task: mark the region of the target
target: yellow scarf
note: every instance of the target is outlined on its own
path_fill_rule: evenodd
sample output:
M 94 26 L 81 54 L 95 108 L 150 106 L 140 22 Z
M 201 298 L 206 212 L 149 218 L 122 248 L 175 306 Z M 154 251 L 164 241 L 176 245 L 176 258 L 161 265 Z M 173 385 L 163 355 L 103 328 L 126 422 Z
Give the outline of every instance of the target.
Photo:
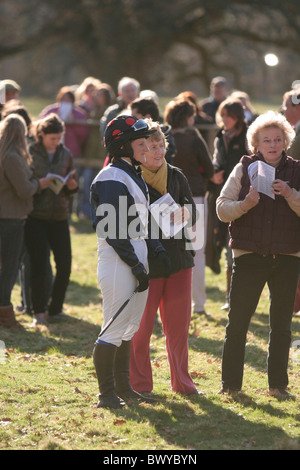
M 167 193 L 167 163 L 165 159 L 163 163 L 161 166 L 158 170 L 151 170 L 141 165 L 142 173 L 142 175 L 146 183 L 163 195 Z

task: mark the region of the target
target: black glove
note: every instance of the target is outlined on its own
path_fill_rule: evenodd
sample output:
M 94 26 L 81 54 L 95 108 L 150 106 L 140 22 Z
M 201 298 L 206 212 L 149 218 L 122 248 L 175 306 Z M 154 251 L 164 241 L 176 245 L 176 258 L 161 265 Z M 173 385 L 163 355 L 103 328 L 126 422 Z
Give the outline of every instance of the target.
M 138 285 L 138 292 L 141 292 L 147 290 L 149 286 L 149 277 L 142 263 L 139 263 L 138 265 L 133 268 L 132 267 L 132 272 L 137 279 L 139 284 Z
M 158 269 L 161 276 L 162 277 L 166 278 L 170 276 L 171 272 L 171 264 L 169 256 L 166 251 L 160 251 L 156 256 L 156 264 Z

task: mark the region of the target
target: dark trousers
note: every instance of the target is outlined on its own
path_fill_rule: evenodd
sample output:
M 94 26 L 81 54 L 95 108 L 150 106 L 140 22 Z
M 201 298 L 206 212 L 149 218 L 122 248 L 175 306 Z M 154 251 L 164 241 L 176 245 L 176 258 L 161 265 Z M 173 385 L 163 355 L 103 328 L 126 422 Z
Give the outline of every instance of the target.
M 19 280 L 21 288 L 21 302 L 25 312 L 30 315 L 32 315 L 31 298 L 31 279 L 30 258 L 24 241 L 21 254 L 19 268 Z M 50 259 L 50 249 L 49 251 L 47 267 L 47 283 L 47 304 L 51 296 L 52 290 L 53 277 L 51 264 Z
M 265 284 L 267 283 L 270 295 L 269 326 L 269 339 L 267 363 L 269 388 L 285 388 L 288 384 L 288 376 L 287 372 L 289 352 L 291 337 L 291 325 L 295 298 L 298 280 L 300 259 L 290 255 L 263 256 L 256 254 L 247 254 L 239 257 L 234 260 L 230 294 L 230 306 L 223 351 L 222 372 L 222 379 L 223 387 L 240 390 L 242 386 L 246 338 L 251 318 L 255 311 Z
M 24 220 L 16 219 L 0 219 L 0 236 L 1 258 L 0 281 L 0 306 L 8 306 L 11 302 L 11 292 L 16 281 L 20 256 L 22 248 L 24 231 Z
M 60 313 L 63 308 L 63 304 L 70 277 L 71 269 L 71 244 L 68 220 L 59 221 L 51 220 L 42 220 L 29 217 L 26 222 L 25 229 L 25 240 L 30 259 L 31 275 L 31 293 L 32 309 L 35 314 L 42 313 L 48 308 L 49 315 L 54 315 Z M 48 295 L 48 278 L 49 246 L 54 256 L 56 271 L 52 289 L 50 304 L 47 307 Z

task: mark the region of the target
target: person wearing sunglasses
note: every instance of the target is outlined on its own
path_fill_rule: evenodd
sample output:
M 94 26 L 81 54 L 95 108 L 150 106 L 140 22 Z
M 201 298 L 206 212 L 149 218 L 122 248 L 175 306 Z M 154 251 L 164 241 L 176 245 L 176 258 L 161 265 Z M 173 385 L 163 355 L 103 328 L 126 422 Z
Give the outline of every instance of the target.
M 148 246 L 166 267 L 168 263 L 167 255 L 159 240 L 151 240 L 147 237 L 149 197 L 146 184 L 141 175 L 140 165 L 145 162 L 148 150 L 147 139 L 151 133 L 146 121 L 131 116 L 121 115 L 109 122 L 105 132 L 105 146 L 111 158 L 111 163 L 100 171 L 91 185 L 91 202 L 93 226 L 96 231 L 98 239 L 98 279 L 103 299 L 103 319 L 102 330 L 94 346 L 93 357 L 100 391 L 98 407 L 121 408 L 127 401 L 151 401 L 132 389 L 129 380 L 129 370 L 131 339 L 138 329 L 148 296 Z M 120 314 L 106 330 L 107 324 L 136 288 L 137 292 Z

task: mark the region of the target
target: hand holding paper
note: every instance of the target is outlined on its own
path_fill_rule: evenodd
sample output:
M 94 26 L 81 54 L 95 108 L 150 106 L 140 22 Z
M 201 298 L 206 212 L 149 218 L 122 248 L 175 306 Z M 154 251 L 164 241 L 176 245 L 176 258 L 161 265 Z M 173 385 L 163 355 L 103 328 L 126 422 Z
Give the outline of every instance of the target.
M 287 184 L 288 182 L 283 181 L 279 179 L 275 179 L 277 180 L 274 180 L 272 186 L 272 190 L 274 194 L 283 196 L 284 197 L 288 197 L 292 192 L 292 188 Z
M 250 187 L 249 193 L 248 193 L 243 201 L 242 201 L 240 206 L 241 208 L 244 212 L 248 212 L 251 208 L 255 207 L 259 202 L 260 197 L 258 191 Z
M 275 200 L 275 196 L 272 188 L 272 184 L 275 178 L 275 168 L 262 161 L 258 160 L 250 164 L 248 168 L 248 172 L 252 188 L 256 190 L 261 193 L 265 194 Z

